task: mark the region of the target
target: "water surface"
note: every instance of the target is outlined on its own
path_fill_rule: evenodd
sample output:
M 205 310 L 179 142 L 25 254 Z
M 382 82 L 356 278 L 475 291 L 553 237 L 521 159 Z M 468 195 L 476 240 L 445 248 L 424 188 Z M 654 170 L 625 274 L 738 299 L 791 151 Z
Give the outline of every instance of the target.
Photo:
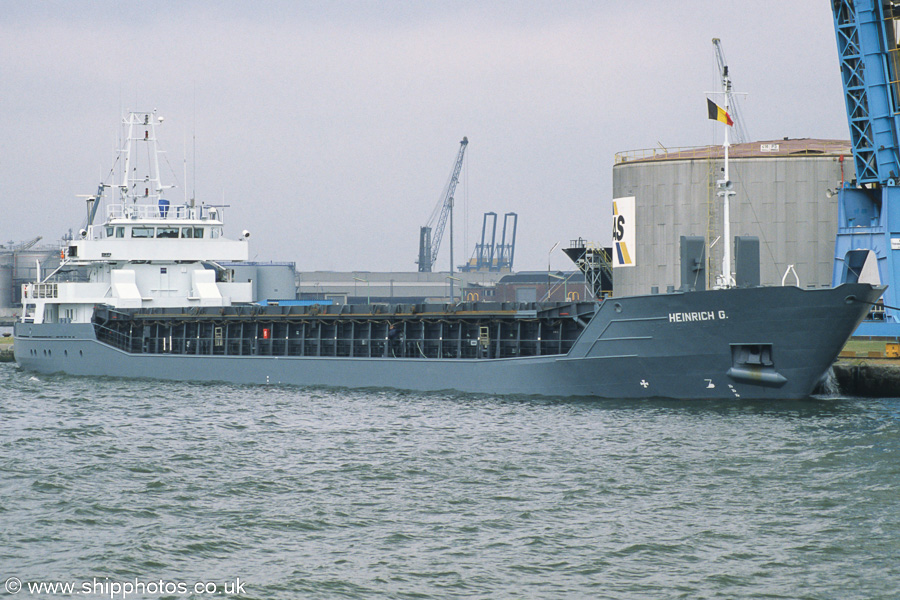
M 176 383 L 34 375 L 0 363 L 0 587 L 9 576 L 28 582 L 213 582 L 221 587 L 240 578 L 245 598 L 692 598 L 898 598 L 900 583 L 900 400 L 831 399 L 789 402 L 572 401 L 534 398 Z M 126 597 L 202 597 L 144 592 Z

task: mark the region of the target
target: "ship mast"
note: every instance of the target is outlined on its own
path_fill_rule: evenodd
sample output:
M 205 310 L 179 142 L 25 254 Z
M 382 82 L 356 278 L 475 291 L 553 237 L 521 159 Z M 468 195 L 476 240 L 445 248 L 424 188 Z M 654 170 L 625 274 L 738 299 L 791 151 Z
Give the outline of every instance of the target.
M 722 89 L 721 93 L 724 97 L 724 110 L 727 121 L 725 128 L 723 146 L 724 161 L 723 178 L 717 181 L 717 196 L 723 198 L 723 249 L 722 272 L 717 279 L 717 287 L 724 288 L 733 287 L 735 283 L 732 267 L 731 250 L 732 243 L 730 221 L 730 200 L 735 194 L 729 172 L 729 157 L 731 120 L 729 112 L 730 106 L 729 100 L 733 97 L 732 84 L 727 65 L 724 60 L 719 39 L 714 37 L 713 42 L 716 50 Z
M 130 200 L 132 204 L 136 204 L 140 198 L 155 205 L 160 200 L 163 191 L 175 187 L 171 185 L 162 186 L 159 165 L 159 154 L 164 151 L 159 149 L 156 133 L 156 125 L 162 123 L 164 119 L 155 110 L 151 112 L 131 112 L 123 122 L 127 127 L 127 135 L 125 147 L 122 151 L 125 157 L 123 178 L 119 187 L 121 201 L 124 206 Z M 139 170 L 135 162 L 139 154 L 136 147 L 140 142 L 148 145 L 146 155 L 148 163 L 145 167 Z
M 731 287 L 735 284 L 732 270 L 731 249 L 730 206 L 730 198 L 735 195 L 729 173 L 729 127 L 726 125 L 723 144 L 724 154 L 724 162 L 723 179 L 717 181 L 717 196 L 723 197 L 723 239 L 724 243 L 723 252 L 722 272 L 719 283 L 719 287 Z M 725 106 L 725 111 L 728 112 L 728 104 L 726 95 Z

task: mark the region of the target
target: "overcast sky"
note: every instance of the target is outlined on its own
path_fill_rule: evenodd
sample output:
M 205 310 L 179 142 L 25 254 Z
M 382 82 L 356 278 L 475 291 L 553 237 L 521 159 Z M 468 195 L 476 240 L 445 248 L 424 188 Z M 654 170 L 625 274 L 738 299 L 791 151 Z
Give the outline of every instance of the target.
M 626 150 L 721 143 L 719 128 L 707 119 L 704 93 L 717 87 L 712 37 L 721 38 L 736 90 L 748 92 L 742 114 L 752 139 L 848 138 L 831 12 L 822 0 L 548 1 L 381 2 L 225 1 L 167 2 L 0 1 L 0 243 L 43 235 L 47 242 L 83 225 L 85 209 L 79 194 L 91 194 L 111 169 L 121 115 L 129 110 L 156 110 L 167 119 L 159 133 L 169 164 L 162 176 L 180 187 L 169 194 L 173 204 L 194 193 L 198 201 L 228 204 L 225 229 L 232 238 L 245 228 L 251 231 L 251 258 L 295 262 L 300 270 L 416 270 L 419 230 L 439 200 L 463 136 L 469 139 L 466 162 L 456 196 L 455 264 L 471 257 L 485 211 L 519 213 L 516 270 L 546 269 L 550 247 L 580 237 L 608 244 L 614 154 Z M 443 271 L 450 265 L 447 234 L 436 265 Z M 571 268 L 558 248 L 551 257 L 553 268 Z

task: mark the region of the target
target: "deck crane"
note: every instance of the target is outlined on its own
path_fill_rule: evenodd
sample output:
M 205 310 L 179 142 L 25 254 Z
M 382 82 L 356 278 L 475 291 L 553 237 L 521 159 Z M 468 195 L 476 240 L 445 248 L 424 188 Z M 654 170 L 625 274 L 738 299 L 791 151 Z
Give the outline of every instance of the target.
M 836 237 L 832 284 L 858 281 L 865 263 L 875 258 L 880 282 L 889 286 L 884 296 L 884 319 L 882 323 L 865 322 L 858 331 L 863 335 L 900 336 L 900 310 L 891 307 L 900 306 L 900 177 L 900 75 L 898 71 L 898 26 L 900 22 L 900 7 L 882 0 L 831 0 L 844 94 L 856 175 L 855 181 L 842 181 L 838 193 L 838 229 Z
M 110 186 L 103 183 L 99 183 L 97 193 L 93 195 L 78 196 L 86 198 L 87 208 L 87 221 L 86 226 L 90 226 L 93 225 L 95 217 L 99 207 L 105 189 Z
M 744 143 L 750 141 L 742 116 L 742 112 L 739 108 L 736 96 L 732 90 L 732 84 L 728 68 L 719 38 L 713 38 L 712 42 L 714 46 L 718 68 L 718 74 L 723 84 L 730 115 L 734 123 L 735 143 Z
M 451 231 L 450 236 L 450 271 L 453 272 L 453 250 L 452 213 L 455 191 L 458 181 L 468 140 L 465 136 L 461 141 L 457 157 L 449 180 L 440 199 L 434 209 L 426 225 L 420 228 L 420 233 L 418 267 L 418 272 L 432 272 L 440 246 L 444 230 L 449 218 Z

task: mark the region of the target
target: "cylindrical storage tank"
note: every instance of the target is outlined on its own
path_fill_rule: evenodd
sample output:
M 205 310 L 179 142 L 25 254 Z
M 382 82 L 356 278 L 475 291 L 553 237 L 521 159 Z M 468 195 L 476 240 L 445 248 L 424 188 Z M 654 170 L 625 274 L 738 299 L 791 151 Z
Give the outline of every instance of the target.
M 37 274 L 37 262 L 41 263 L 41 273 L 42 277 L 49 275 L 55 269 L 60 265 L 60 252 L 58 248 L 50 247 L 39 247 L 15 253 L 15 275 L 17 279 L 29 282 L 35 281 Z
M 257 292 L 259 300 L 294 300 L 297 296 L 295 278 L 295 269 L 293 264 L 280 263 L 272 264 L 257 264 Z
M 801 139 L 754 142 L 730 147 L 729 174 L 735 192 L 730 207 L 732 262 L 734 258 L 733 236 L 755 236 L 759 238 L 761 285 L 780 285 L 787 269 L 793 265 L 802 287 L 831 285 L 838 212 L 836 188 L 855 177 L 850 144 L 846 141 Z M 613 199 L 634 197 L 633 231 L 635 248 L 629 249 L 635 266 L 613 269 L 614 296 L 650 294 L 652 288 L 680 287 L 681 272 L 679 242 L 681 236 L 701 236 L 705 238 L 707 288 L 713 287 L 723 268 L 723 199 L 717 195 L 717 181 L 723 179 L 723 149 L 720 145 L 696 148 L 640 150 L 618 153 L 613 171 Z M 629 200 L 618 204 L 629 207 Z
M 5 257 L 0 256 L 0 309 L 13 307 L 13 289 L 12 266 L 10 262 L 4 260 Z
M 233 281 L 237 283 L 251 283 L 251 298 L 254 303 L 260 299 L 257 291 L 258 285 L 257 268 L 255 263 L 224 263 L 222 266 L 233 272 Z

